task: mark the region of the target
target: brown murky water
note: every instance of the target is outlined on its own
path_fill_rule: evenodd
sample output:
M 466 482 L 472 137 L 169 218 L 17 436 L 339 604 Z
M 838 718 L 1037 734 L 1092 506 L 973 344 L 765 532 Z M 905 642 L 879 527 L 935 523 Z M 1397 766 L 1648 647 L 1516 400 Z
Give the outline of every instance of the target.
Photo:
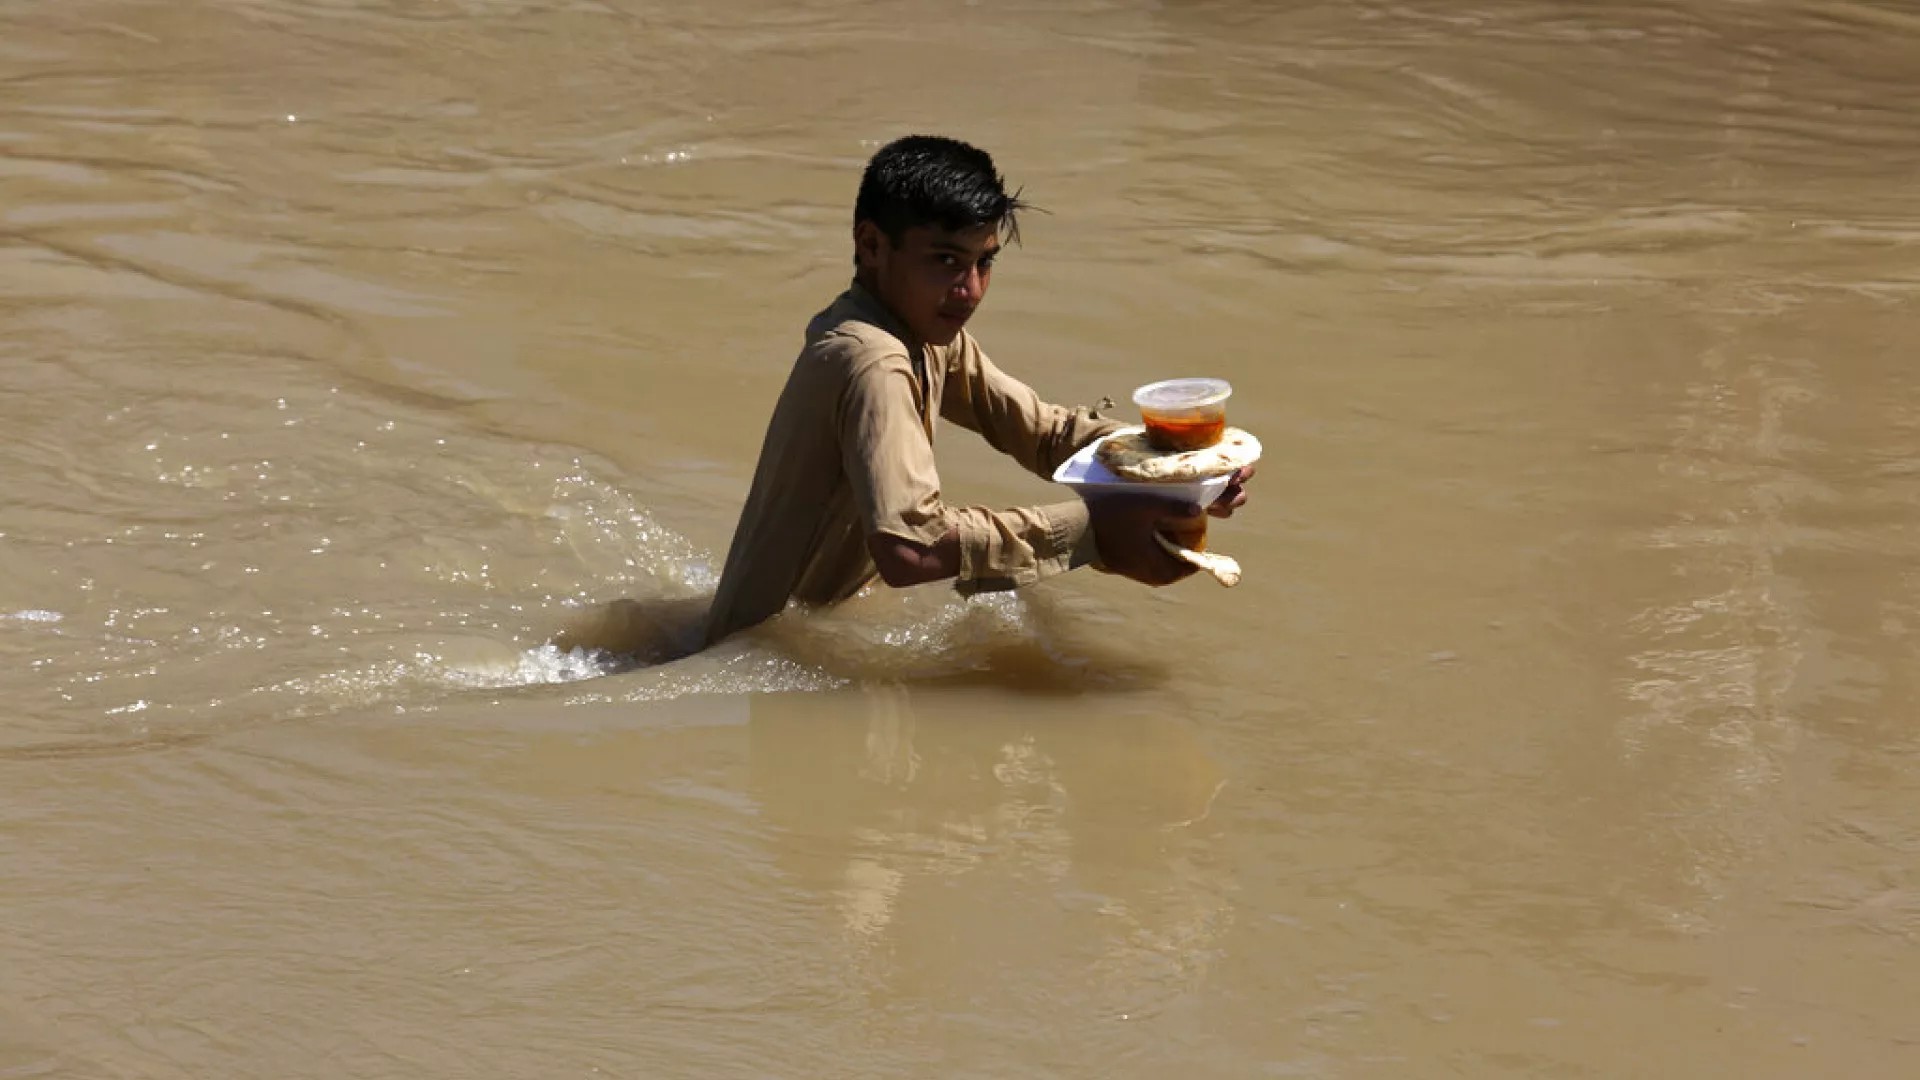
M 0 1077 L 937 1076 L 1910 1076 L 1920 1074 L 1920 404 L 1920 12 L 1906 2 L 1593 2 L 647 4 L 644 0 L 0 0 L 0 607 Z M 843 284 L 856 170 L 875 145 L 913 129 L 977 139 L 1040 204 L 976 328 L 992 355 L 1057 400 L 1089 401 L 1171 373 L 1223 374 L 1269 455 L 1249 510 L 1214 530 L 1248 580 L 1151 592 L 1093 574 L 970 604 L 934 588 L 879 595 L 655 667 L 547 643 L 618 601 L 670 631 L 712 584 L 771 404 L 806 317 Z M 941 445 L 950 489 L 1002 505 L 1058 497 L 954 432 Z

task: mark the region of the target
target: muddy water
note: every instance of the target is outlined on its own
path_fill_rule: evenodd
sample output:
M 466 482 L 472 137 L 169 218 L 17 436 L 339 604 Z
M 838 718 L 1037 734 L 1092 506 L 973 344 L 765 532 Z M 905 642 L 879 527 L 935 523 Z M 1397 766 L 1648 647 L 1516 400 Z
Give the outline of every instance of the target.
M 0 1076 L 1908 1076 L 1920 1071 L 1920 732 L 1920 384 L 1912 362 L 1920 284 L 1920 18 L 1903 3 L 1056 4 L 515 2 L 0 1 L 0 623 Z M 1235 418 L 1269 448 L 1251 507 L 1213 533 L 1248 577 L 1150 592 L 1090 574 L 967 604 L 936 588 L 881 594 L 655 665 L 711 588 L 769 407 L 804 320 L 843 283 L 857 166 L 881 141 L 914 129 L 975 138 L 1040 205 L 976 327 L 990 353 L 1058 401 L 1090 401 L 1175 372 L 1232 378 Z M 1002 505 L 1059 497 L 951 430 L 940 448 L 953 495 Z

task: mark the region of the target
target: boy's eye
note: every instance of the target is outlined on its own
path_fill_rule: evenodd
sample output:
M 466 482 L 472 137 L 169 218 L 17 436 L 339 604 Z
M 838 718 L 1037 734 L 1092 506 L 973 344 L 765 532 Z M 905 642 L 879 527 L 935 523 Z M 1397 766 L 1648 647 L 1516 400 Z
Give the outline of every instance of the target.
M 978 268 L 981 273 L 985 273 L 991 271 L 994 265 L 995 260 L 995 256 L 989 256 L 982 259 L 978 264 Z
M 948 253 L 940 253 L 936 257 L 941 266 L 947 268 L 956 268 L 958 265 L 958 258 L 954 254 Z

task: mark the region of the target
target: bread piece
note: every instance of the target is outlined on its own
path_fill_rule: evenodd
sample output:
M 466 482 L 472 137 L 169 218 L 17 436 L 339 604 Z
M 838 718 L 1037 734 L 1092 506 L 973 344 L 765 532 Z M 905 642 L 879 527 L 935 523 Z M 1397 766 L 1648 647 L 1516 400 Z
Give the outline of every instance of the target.
M 1163 549 L 1173 556 L 1210 574 L 1223 586 L 1232 587 L 1238 584 L 1242 576 L 1241 566 L 1232 557 L 1217 553 L 1196 551 L 1182 547 L 1163 534 L 1155 531 L 1155 538 Z
M 1237 428 L 1227 428 L 1219 442 L 1212 446 L 1191 451 L 1164 451 L 1153 448 L 1147 443 L 1144 428 L 1128 428 L 1115 433 L 1104 440 L 1096 450 L 1096 459 L 1115 475 L 1125 480 L 1140 482 L 1191 483 L 1227 474 L 1258 461 L 1261 455 L 1261 445 L 1250 433 Z

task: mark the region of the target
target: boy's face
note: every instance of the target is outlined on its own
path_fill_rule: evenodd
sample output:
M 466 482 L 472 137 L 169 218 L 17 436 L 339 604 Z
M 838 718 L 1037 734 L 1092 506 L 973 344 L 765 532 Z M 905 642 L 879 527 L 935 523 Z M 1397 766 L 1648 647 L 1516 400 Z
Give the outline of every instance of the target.
M 941 347 L 952 342 L 985 297 L 1000 244 L 998 224 L 988 224 L 954 232 L 935 226 L 917 226 L 906 229 L 896 247 L 872 221 L 860 221 L 855 230 L 856 249 L 863 283 L 923 342 Z

